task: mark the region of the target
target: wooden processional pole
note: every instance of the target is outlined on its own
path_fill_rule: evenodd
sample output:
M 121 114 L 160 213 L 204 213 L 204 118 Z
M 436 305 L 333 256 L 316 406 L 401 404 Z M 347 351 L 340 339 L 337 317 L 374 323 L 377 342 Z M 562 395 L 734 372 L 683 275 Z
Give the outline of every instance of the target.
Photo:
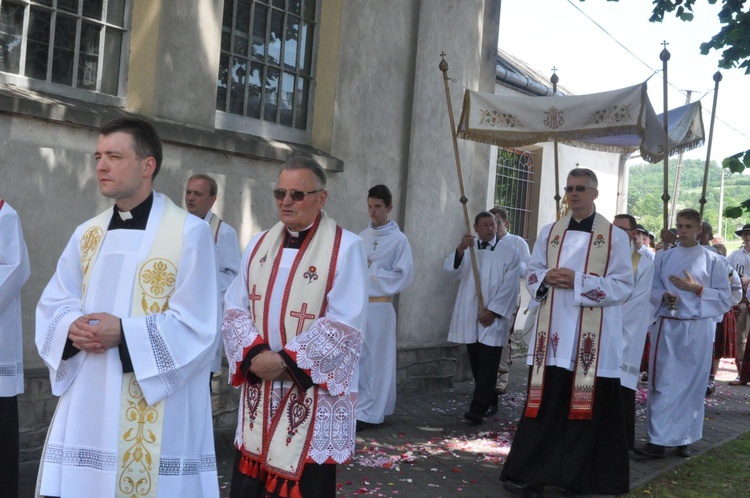
M 465 192 L 459 155 L 456 128 L 454 120 L 448 75 L 449 65 L 445 59 L 446 54 L 442 51 L 439 69 L 443 74 L 449 119 L 456 166 L 461 197 L 459 202 L 462 204 L 466 228 L 466 233 L 471 234 L 471 227 L 467 205 L 468 199 L 465 194 Z M 475 254 L 474 245 L 470 247 L 471 260 L 478 302 L 479 314 L 484 310 L 484 305 Z
M 666 47 L 668 44 L 665 40 L 663 43 L 664 48 L 660 54 L 660 58 L 663 63 L 663 91 L 664 111 L 663 115 L 664 137 L 663 187 L 663 192 L 662 196 L 663 204 L 663 231 L 668 230 L 669 212 L 669 199 L 670 201 L 668 180 L 669 176 L 669 168 L 668 164 L 669 158 L 669 139 L 668 116 L 668 98 L 667 94 L 668 84 L 668 61 L 670 58 L 670 54 Z
M 707 145 L 707 154 L 705 164 L 702 192 L 700 200 L 700 211 L 701 217 L 703 216 L 704 208 L 707 201 L 706 198 L 706 193 L 709 171 L 709 166 L 711 154 L 712 142 L 717 104 L 719 84 L 723 78 L 720 72 L 718 71 L 712 76 L 715 83 L 712 111 L 709 134 Z

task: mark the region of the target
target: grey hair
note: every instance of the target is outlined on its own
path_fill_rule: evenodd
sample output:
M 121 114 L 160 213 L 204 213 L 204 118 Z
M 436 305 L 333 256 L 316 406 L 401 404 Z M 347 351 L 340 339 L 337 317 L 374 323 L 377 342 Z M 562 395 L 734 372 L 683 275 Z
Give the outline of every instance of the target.
M 596 174 L 592 170 L 585 168 L 575 168 L 568 173 L 568 177 L 588 177 L 590 186 L 595 189 L 598 189 L 598 180 Z
M 313 159 L 304 157 L 293 157 L 284 162 L 281 167 L 280 173 L 287 170 L 291 170 L 306 169 L 312 172 L 318 180 L 319 188 L 324 189 L 326 186 L 327 176 L 324 169 L 318 162 Z

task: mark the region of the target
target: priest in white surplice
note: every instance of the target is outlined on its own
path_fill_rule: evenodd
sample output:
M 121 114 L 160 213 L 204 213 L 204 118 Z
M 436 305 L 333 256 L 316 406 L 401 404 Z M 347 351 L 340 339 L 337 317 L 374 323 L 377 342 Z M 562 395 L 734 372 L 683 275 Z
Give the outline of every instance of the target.
M 206 221 L 211 228 L 216 254 L 216 261 L 218 268 L 220 302 L 223 303 L 226 290 L 239 272 L 241 256 L 237 234 L 235 229 L 221 219 L 211 210 L 217 198 L 218 188 L 216 180 L 211 176 L 199 173 L 191 176 L 186 187 L 185 198 L 185 205 L 188 212 Z M 212 374 L 220 372 L 223 353 L 223 341 L 219 340 L 211 369 Z M 223 307 L 220 314 L 223 316 Z
M 49 430 L 42 458 L 37 493 L 43 496 L 219 497 L 208 382 L 209 368 L 218 338 L 216 327 L 218 318 L 217 277 L 213 244 L 209 226 L 173 204 L 167 197 L 151 190 L 162 161 L 162 144 L 153 126 L 139 119 L 121 118 L 102 127 L 95 156 L 100 193 L 115 201 L 115 206 L 78 227 L 64 250 L 55 273 L 41 296 L 36 313 L 36 345 L 49 370 L 53 394 L 61 396 Z
M 447 340 L 454 343 L 465 344 L 474 381 L 474 390 L 468 411 L 463 416 L 473 424 L 481 424 L 484 416 L 497 411 L 498 396 L 494 389 L 502 350 L 508 340 L 512 316 L 517 304 L 520 273 L 520 260 L 518 252 L 510 243 L 497 239 L 495 218 L 491 213 L 484 211 L 476 215 L 474 229 L 477 234 L 477 240 L 470 234 L 465 234 L 456 249 L 445 260 L 444 269 L 450 277 L 460 280 Z M 466 250 L 474 246 L 484 307 L 480 313 L 470 251 Z
M 230 495 L 234 498 L 277 497 L 329 498 L 336 495 L 336 464 L 347 462 L 354 452 L 357 380 L 355 375 L 365 327 L 368 295 L 368 271 L 362 238 L 338 226 L 323 210 L 327 196 L 325 171 L 315 160 L 304 158 L 291 158 L 282 165 L 274 194 L 280 220 L 274 227 L 253 237 L 244 254 L 240 273 L 227 290 L 222 332 L 233 385 L 242 388 L 235 444 L 237 448 Z
M 653 330 L 647 408 L 648 442 L 644 447 L 636 449 L 636 453 L 653 458 L 665 458 L 665 447 L 676 447 L 677 456 L 688 457 L 692 454 L 688 445 L 702 438 L 706 386 L 709 378 L 715 333 L 716 319 L 731 309 L 732 293 L 725 259 L 716 253 L 697 244 L 702 229 L 700 212 L 686 208 L 676 215 L 678 245 L 670 250 L 657 252 L 651 298 L 652 305 L 657 308 L 657 321 Z
M 654 265 L 652 261 L 640 253 L 631 243 L 638 232 L 635 218 L 629 214 L 617 214 L 612 223 L 623 230 L 627 235 L 631 244 L 631 258 L 633 270 L 634 284 L 633 291 L 623 305 L 623 331 L 622 335 L 623 343 L 623 355 L 620 378 L 629 449 L 634 449 L 635 414 L 635 396 L 640 375 L 640 368 L 649 324 L 653 321 L 653 311 L 650 301 L 650 296 L 654 270 Z
M 20 290 L 30 276 L 29 259 L 18 214 L 8 203 L 0 198 L 0 440 L 4 443 L 0 455 L 0 497 L 14 497 L 18 495 L 19 453 L 19 425 L 17 395 L 24 392 L 21 308 Z
M 527 288 L 533 298 L 541 302 L 529 350 L 530 382 L 526 406 L 501 476 L 506 489 L 514 493 L 542 492 L 544 486 L 553 486 L 577 494 L 623 494 L 629 490 L 629 462 L 620 391 L 620 369 L 622 361 L 622 304 L 632 292 L 633 275 L 628 236 L 595 211 L 594 202 L 598 195 L 598 181 L 594 172 L 584 168 L 575 168 L 569 173 L 565 189 L 571 214 L 543 228 L 534 246 L 526 277 Z
M 400 230 L 397 223 L 387 218 L 392 209 L 392 194 L 386 185 L 376 185 L 369 190 L 367 201 L 370 226 L 360 233 L 365 245 L 369 270 L 369 299 L 366 328 L 359 366 L 357 413 L 357 429 L 362 430 L 383 422 L 385 417 L 394 413 L 396 401 L 396 359 L 397 351 L 396 330 L 397 320 L 392 302 L 393 296 L 413 285 L 413 265 L 411 248 L 406 237 Z

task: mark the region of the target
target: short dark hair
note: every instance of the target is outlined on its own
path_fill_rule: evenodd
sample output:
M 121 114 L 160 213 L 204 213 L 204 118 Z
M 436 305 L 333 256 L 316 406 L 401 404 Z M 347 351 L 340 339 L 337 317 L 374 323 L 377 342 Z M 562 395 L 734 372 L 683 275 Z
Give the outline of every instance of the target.
M 281 167 L 280 173 L 286 170 L 291 170 L 306 169 L 312 172 L 317 177 L 319 186 L 321 189 L 325 189 L 327 178 L 325 171 L 319 163 L 313 159 L 304 157 L 293 157 L 284 162 Z
M 508 221 L 508 217 L 507 213 L 505 209 L 499 206 L 494 206 L 493 208 L 489 210 L 490 213 L 497 216 L 498 214 L 504 221 Z
M 156 165 L 152 177 L 152 182 L 159 173 L 163 158 L 162 143 L 160 138 L 155 128 L 148 122 L 144 120 L 136 118 L 118 118 L 104 125 L 100 130 L 100 135 L 107 136 L 119 132 L 128 133 L 132 138 L 134 151 L 138 159 L 142 160 L 149 157 L 154 157 Z
M 568 177 L 581 177 L 586 176 L 589 180 L 590 186 L 595 189 L 598 189 L 598 180 L 596 174 L 592 170 L 585 168 L 575 168 L 568 173 Z
M 637 229 L 637 222 L 634 216 L 628 214 L 622 213 L 624 214 L 619 214 L 615 215 L 614 219 L 625 219 L 629 221 L 630 229 L 633 230 Z
M 368 198 L 372 198 L 382 200 L 387 208 L 392 205 L 392 196 L 391 192 L 387 186 L 383 184 L 378 185 L 374 186 L 368 190 Z
M 493 214 L 487 211 L 481 211 L 475 216 L 474 225 L 476 226 L 481 218 L 489 217 L 493 219 L 494 220 L 495 219 Z
M 691 208 L 687 208 L 679 211 L 676 215 L 675 219 L 680 218 L 684 218 L 695 221 L 700 224 L 702 229 L 702 218 L 700 214 L 697 210 Z
M 208 175 L 200 173 L 198 173 L 191 176 L 188 181 L 189 182 L 193 180 L 205 180 L 209 185 L 209 192 L 210 196 L 216 196 L 218 192 L 218 186 L 216 180 L 212 177 Z

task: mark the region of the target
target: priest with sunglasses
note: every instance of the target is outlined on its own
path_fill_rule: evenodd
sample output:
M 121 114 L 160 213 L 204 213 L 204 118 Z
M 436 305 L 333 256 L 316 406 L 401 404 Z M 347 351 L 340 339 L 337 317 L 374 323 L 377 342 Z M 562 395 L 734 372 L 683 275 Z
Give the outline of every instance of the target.
M 508 492 L 525 495 L 561 491 L 569 495 L 617 495 L 627 493 L 629 488 L 629 468 L 627 440 L 620 393 L 620 369 L 622 357 L 622 325 L 621 306 L 633 289 L 633 274 L 628 236 L 595 211 L 594 202 L 598 195 L 598 182 L 594 171 L 577 167 L 568 174 L 566 188 L 571 214 L 543 228 L 535 244 L 525 278 L 529 294 L 541 304 L 530 345 L 528 359 L 530 371 L 527 401 L 509 454 L 500 478 Z
M 265 497 L 330 497 L 336 495 L 336 464 L 347 462 L 353 454 L 356 422 L 357 365 L 362 345 L 368 299 L 368 271 L 364 245 L 360 237 L 339 227 L 323 210 L 327 197 L 325 171 L 315 160 L 304 158 L 291 158 L 283 164 L 274 192 L 280 221 L 274 227 L 253 237 L 245 251 L 240 272 L 227 291 L 222 332 L 233 385 L 241 388 L 238 426 L 235 439 L 236 454 L 230 494 L 232 498 Z

